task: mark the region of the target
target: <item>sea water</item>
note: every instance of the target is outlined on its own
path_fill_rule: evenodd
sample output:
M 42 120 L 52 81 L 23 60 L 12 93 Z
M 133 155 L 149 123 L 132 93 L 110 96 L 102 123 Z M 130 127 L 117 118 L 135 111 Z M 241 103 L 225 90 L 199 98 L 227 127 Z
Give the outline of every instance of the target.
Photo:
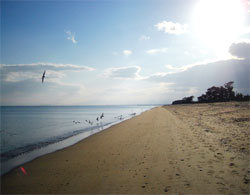
M 156 106 L 154 105 L 126 105 L 121 106 L 2 106 L 1 109 L 0 141 L 1 147 L 1 175 L 7 172 L 13 168 L 31 160 L 39 156 L 64 148 L 73 144 L 112 125 L 135 116 Z

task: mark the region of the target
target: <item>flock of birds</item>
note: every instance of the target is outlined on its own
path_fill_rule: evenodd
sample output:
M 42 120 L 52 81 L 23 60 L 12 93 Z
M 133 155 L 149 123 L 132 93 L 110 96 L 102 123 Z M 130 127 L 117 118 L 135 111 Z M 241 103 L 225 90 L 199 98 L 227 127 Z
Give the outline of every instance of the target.
M 96 120 L 97 122 L 103 118 L 104 117 L 104 113 L 103 112 L 101 116 L 96 118 Z M 42 77 L 42 83 L 43 83 L 45 78 L 46 70 L 44 70 Z M 89 120 L 85 120 L 85 122 L 90 123 L 88 124 L 93 125 L 94 122 Z M 123 118 L 123 116 L 121 115 L 114 118 L 116 118 L 122 120 Z M 74 119 L 73 123 L 78 124 L 80 124 L 80 121 L 75 121 Z M 136 113 L 132 113 L 132 115 L 136 115 Z
M 101 116 L 100 116 L 96 118 L 97 126 L 99 123 L 97 122 L 102 121 L 100 120 L 104 117 L 104 113 L 102 113 Z M 85 122 L 91 125 L 95 124 L 94 123 L 94 121 L 86 120 L 85 121 Z M 120 115 L 113 118 L 121 119 L 120 120 L 124 119 L 122 115 Z M 75 124 L 79 124 L 82 122 L 73 120 L 73 123 Z M 136 115 L 136 113 L 132 113 L 131 115 Z
M 104 113 L 102 113 L 101 116 L 96 118 L 96 120 L 97 122 L 103 118 L 104 117 Z M 93 125 L 93 122 L 89 120 L 85 120 L 85 122 L 90 123 L 88 124 Z

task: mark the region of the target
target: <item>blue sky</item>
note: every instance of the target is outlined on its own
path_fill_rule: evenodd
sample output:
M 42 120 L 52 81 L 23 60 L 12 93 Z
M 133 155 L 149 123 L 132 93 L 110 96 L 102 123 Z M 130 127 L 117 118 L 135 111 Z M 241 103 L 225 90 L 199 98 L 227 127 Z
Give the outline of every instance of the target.
M 219 4 L 214 0 L 209 1 L 189 0 L 151 0 L 112 0 L 82 1 L 1 1 L 1 105 L 61 105 L 138 104 L 170 103 L 174 100 L 189 95 L 199 95 L 212 85 L 223 85 L 226 81 L 234 80 L 236 89 L 240 92 L 249 93 L 249 61 L 250 5 L 249 1 L 231 0 L 227 1 L 222 0 L 223 4 Z M 41 77 L 44 70 L 46 70 L 45 82 L 41 84 Z

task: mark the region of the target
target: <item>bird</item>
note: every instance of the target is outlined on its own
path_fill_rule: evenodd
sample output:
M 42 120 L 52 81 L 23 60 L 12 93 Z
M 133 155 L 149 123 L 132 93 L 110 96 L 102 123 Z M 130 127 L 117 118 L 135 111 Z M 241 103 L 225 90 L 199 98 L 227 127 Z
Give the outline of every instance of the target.
M 98 122 L 99 118 L 99 117 L 97 117 L 96 119 Z
M 121 120 L 123 119 L 122 115 L 118 116 L 113 118 L 117 118 Z
M 101 120 L 104 116 L 104 113 L 102 113 L 102 116 L 101 114 L 100 118 Z
M 44 81 L 46 70 L 45 70 L 42 77 L 42 84 Z

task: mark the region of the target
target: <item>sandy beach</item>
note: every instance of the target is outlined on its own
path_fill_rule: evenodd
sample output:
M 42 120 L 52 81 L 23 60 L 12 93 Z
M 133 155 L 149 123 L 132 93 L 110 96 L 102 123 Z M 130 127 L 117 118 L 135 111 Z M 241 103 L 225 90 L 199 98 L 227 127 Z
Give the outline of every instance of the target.
M 26 176 L 18 167 L 1 178 L 1 193 L 30 194 L 43 193 L 62 194 L 66 193 L 109 194 L 119 193 L 140 194 L 146 193 L 151 194 L 177 193 L 198 194 L 249 194 L 250 169 L 249 164 L 249 150 L 250 136 L 249 132 L 250 122 L 250 107 L 249 102 L 230 102 L 222 103 L 164 106 L 155 108 L 131 119 L 115 125 L 80 142 L 70 147 L 41 157 L 23 165 L 27 172 Z

